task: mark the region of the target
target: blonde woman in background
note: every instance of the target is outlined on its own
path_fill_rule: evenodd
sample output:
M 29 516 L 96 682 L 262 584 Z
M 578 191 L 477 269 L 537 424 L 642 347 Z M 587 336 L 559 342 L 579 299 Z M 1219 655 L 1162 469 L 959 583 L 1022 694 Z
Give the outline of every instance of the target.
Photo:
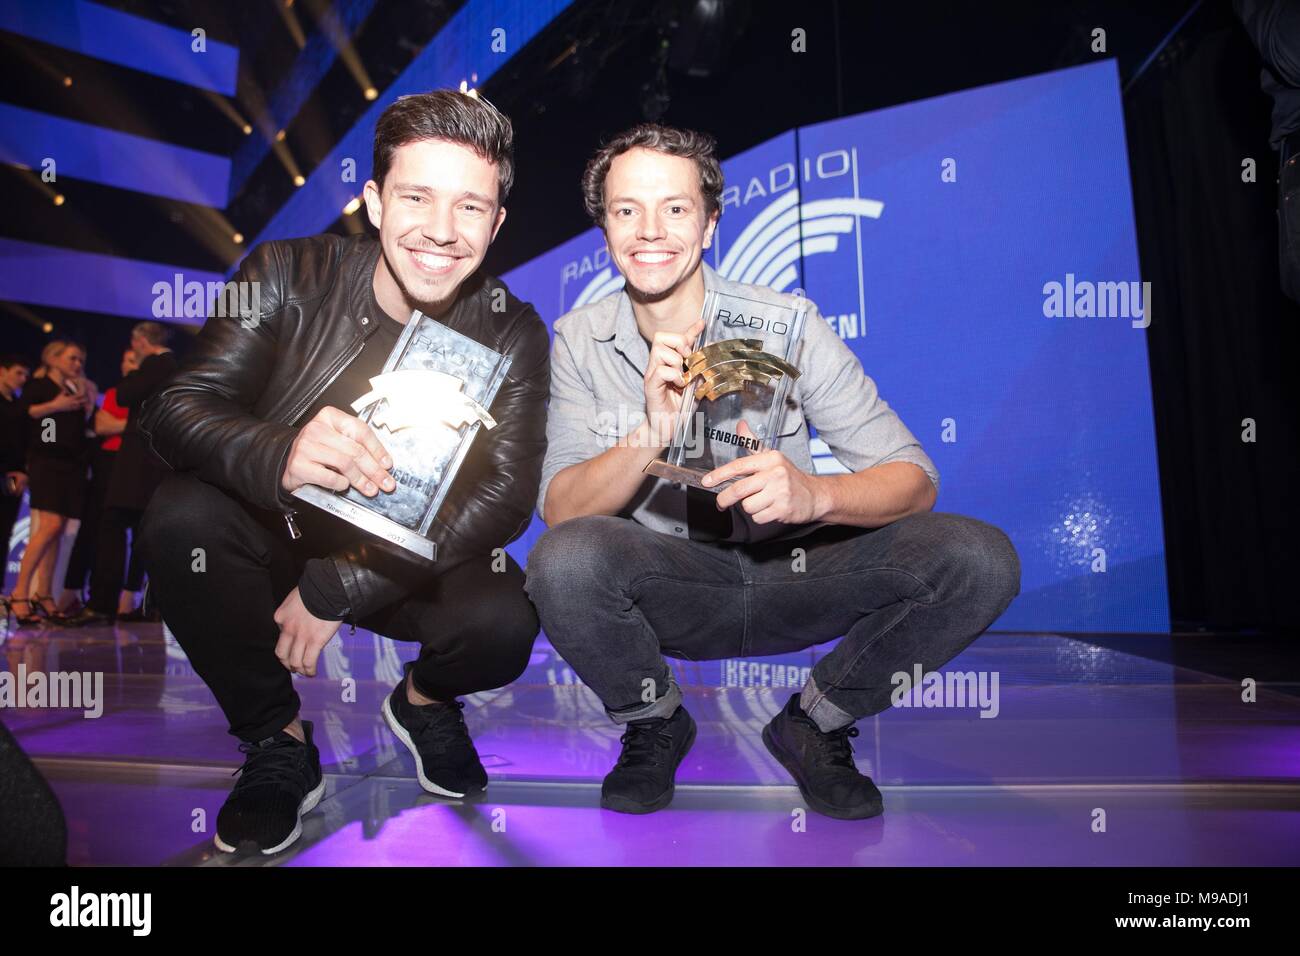
M 46 345 L 41 355 L 41 367 L 22 393 L 32 431 L 27 454 L 27 470 L 32 529 L 12 595 L 6 601 L 19 625 L 34 624 L 44 617 L 54 617 L 58 611 L 51 596 L 31 592 L 35 581 L 51 582 L 60 540 L 67 522 L 81 517 L 87 485 L 88 419 L 96 408 L 97 390 L 93 382 L 84 377 L 85 351 L 78 343 L 57 338 Z

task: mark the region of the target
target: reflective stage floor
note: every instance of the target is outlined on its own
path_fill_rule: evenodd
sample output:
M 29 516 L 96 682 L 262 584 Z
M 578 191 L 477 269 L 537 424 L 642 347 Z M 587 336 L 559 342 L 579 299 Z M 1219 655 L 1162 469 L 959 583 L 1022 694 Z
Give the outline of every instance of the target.
M 617 756 L 619 729 L 542 638 L 523 677 L 511 687 L 467 699 L 466 717 L 492 781 L 482 800 L 455 802 L 424 795 L 415 781 L 412 759 L 385 728 L 378 707 L 416 648 L 359 631 L 331 643 L 318 678 L 297 680 L 306 718 L 314 721 L 328 788 L 295 847 L 273 858 L 240 859 L 215 852 L 210 834 L 241 757 L 211 696 L 162 625 L 149 624 L 76 630 L 23 629 L 4 634 L 0 666 L 12 673 L 103 672 L 102 715 L 88 718 L 79 708 L 3 708 L 2 719 L 52 783 L 69 821 L 69 863 L 84 865 L 1276 865 L 1300 864 L 1300 688 L 1290 661 L 1253 664 L 1240 654 L 1227 668 L 1191 669 L 1172 653 L 1178 641 L 1223 649 L 1204 637 L 986 634 L 942 671 L 983 674 L 989 696 L 971 706 L 897 707 L 859 724 L 857 763 L 883 790 L 886 812 L 873 820 L 846 823 L 804 811 L 800 794 L 759 740 L 761 728 L 795 691 L 822 650 L 781 658 L 673 663 L 700 731 L 669 809 L 649 816 L 631 817 L 599 809 L 599 782 Z M 1257 681 L 1254 701 L 1243 701 L 1243 679 Z

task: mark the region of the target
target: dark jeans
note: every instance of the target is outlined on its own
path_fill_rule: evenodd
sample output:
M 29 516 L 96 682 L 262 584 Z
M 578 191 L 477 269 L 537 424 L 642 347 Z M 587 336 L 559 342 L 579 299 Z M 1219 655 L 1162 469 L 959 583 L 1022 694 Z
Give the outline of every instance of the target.
M 79 527 L 65 572 L 64 587 L 81 594 L 95 565 L 104 506 L 113 465 L 116 459 L 117 451 L 107 451 L 99 446 L 91 459 L 91 476 Z M 115 594 L 108 611 L 116 610 L 117 602 Z
M 681 697 L 662 655 L 697 661 L 794 652 L 843 636 L 843 640 L 815 665 L 802 697 L 805 709 L 825 731 L 888 709 L 896 672 L 933 671 L 957 655 L 1000 615 L 1019 592 L 1020 566 L 1014 547 L 1003 532 L 983 522 L 957 515 L 923 512 L 874 530 L 832 525 L 797 539 L 748 545 L 702 543 L 658 533 L 621 517 L 591 516 L 568 520 L 548 530 L 529 553 L 526 587 L 552 644 L 619 722 L 668 715 Z
M 103 613 L 116 613 L 120 594 L 125 584 L 127 590 L 139 590 L 142 585 L 143 571 L 138 557 L 139 523 L 144 512 L 138 509 L 115 507 L 105 507 L 102 512 L 96 547 L 96 556 L 91 581 L 89 607 Z M 127 568 L 128 530 L 131 536 L 131 559 L 129 573 Z
M 140 545 L 157 607 L 197 672 L 213 692 L 229 721 L 231 733 L 247 741 L 258 741 L 284 728 L 298 712 L 300 703 L 289 672 L 273 654 L 280 632 L 272 616 L 297 583 L 306 559 L 326 555 L 344 535 L 366 534 L 327 515 L 310 516 L 308 504 L 297 514 L 304 537 L 290 542 L 281 515 L 257 508 L 191 475 L 171 474 L 158 487 L 140 524 Z M 504 572 L 495 572 L 487 556 L 447 568 L 417 593 L 355 622 L 360 626 L 394 639 L 420 642 L 423 648 L 411 674 L 417 691 L 442 701 L 511 683 L 524 670 L 539 628 L 536 614 L 523 591 L 523 571 L 510 559 Z M 195 548 L 204 548 L 205 571 L 194 571 Z

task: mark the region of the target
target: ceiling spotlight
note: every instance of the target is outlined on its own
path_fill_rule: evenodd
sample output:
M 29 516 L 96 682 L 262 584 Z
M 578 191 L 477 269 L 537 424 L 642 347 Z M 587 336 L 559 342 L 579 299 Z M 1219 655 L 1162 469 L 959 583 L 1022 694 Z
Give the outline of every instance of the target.
M 236 244 L 241 244 L 244 240 L 243 234 L 239 232 L 235 232 L 232 237 L 232 241 Z
M 54 205 L 59 206 L 63 205 L 65 201 L 65 197 L 61 194 L 55 194 L 53 201 Z
M 275 140 L 278 142 L 283 142 L 285 138 L 285 130 L 281 129 L 276 133 Z
M 245 135 L 250 135 L 252 131 L 252 126 L 249 124 L 243 124 L 242 130 Z
M 47 334 L 53 331 L 53 324 L 47 321 L 42 324 L 42 331 Z
M 293 180 L 295 187 L 302 187 L 305 183 L 305 178 L 300 174 L 294 176 Z
M 356 212 L 361 207 L 362 197 L 360 196 L 356 196 L 351 199 L 343 208 L 342 212 L 344 216 L 349 216 Z
M 73 80 L 71 76 L 64 75 L 63 80 L 63 84 L 65 87 L 69 87 L 73 85 Z
M 371 86 L 362 91 L 364 96 L 367 101 L 372 101 L 376 99 L 378 95 L 377 89 Z

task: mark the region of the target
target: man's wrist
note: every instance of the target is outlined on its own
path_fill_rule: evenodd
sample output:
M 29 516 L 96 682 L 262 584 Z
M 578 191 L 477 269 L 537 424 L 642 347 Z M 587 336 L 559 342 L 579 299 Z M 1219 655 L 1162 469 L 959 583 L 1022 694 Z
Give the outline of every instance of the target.
M 813 513 L 811 521 L 824 521 L 835 509 L 834 484 L 830 479 L 834 476 L 818 475 L 809 476 L 811 483 L 813 502 Z
M 660 450 L 668 445 L 668 441 L 660 439 L 651 424 L 651 418 L 645 418 L 633 431 L 628 437 L 628 446 L 636 448 Z
M 677 415 L 673 413 L 657 412 L 648 412 L 643 424 L 645 431 L 647 445 L 661 449 L 668 447 L 671 443 L 676 429 Z

